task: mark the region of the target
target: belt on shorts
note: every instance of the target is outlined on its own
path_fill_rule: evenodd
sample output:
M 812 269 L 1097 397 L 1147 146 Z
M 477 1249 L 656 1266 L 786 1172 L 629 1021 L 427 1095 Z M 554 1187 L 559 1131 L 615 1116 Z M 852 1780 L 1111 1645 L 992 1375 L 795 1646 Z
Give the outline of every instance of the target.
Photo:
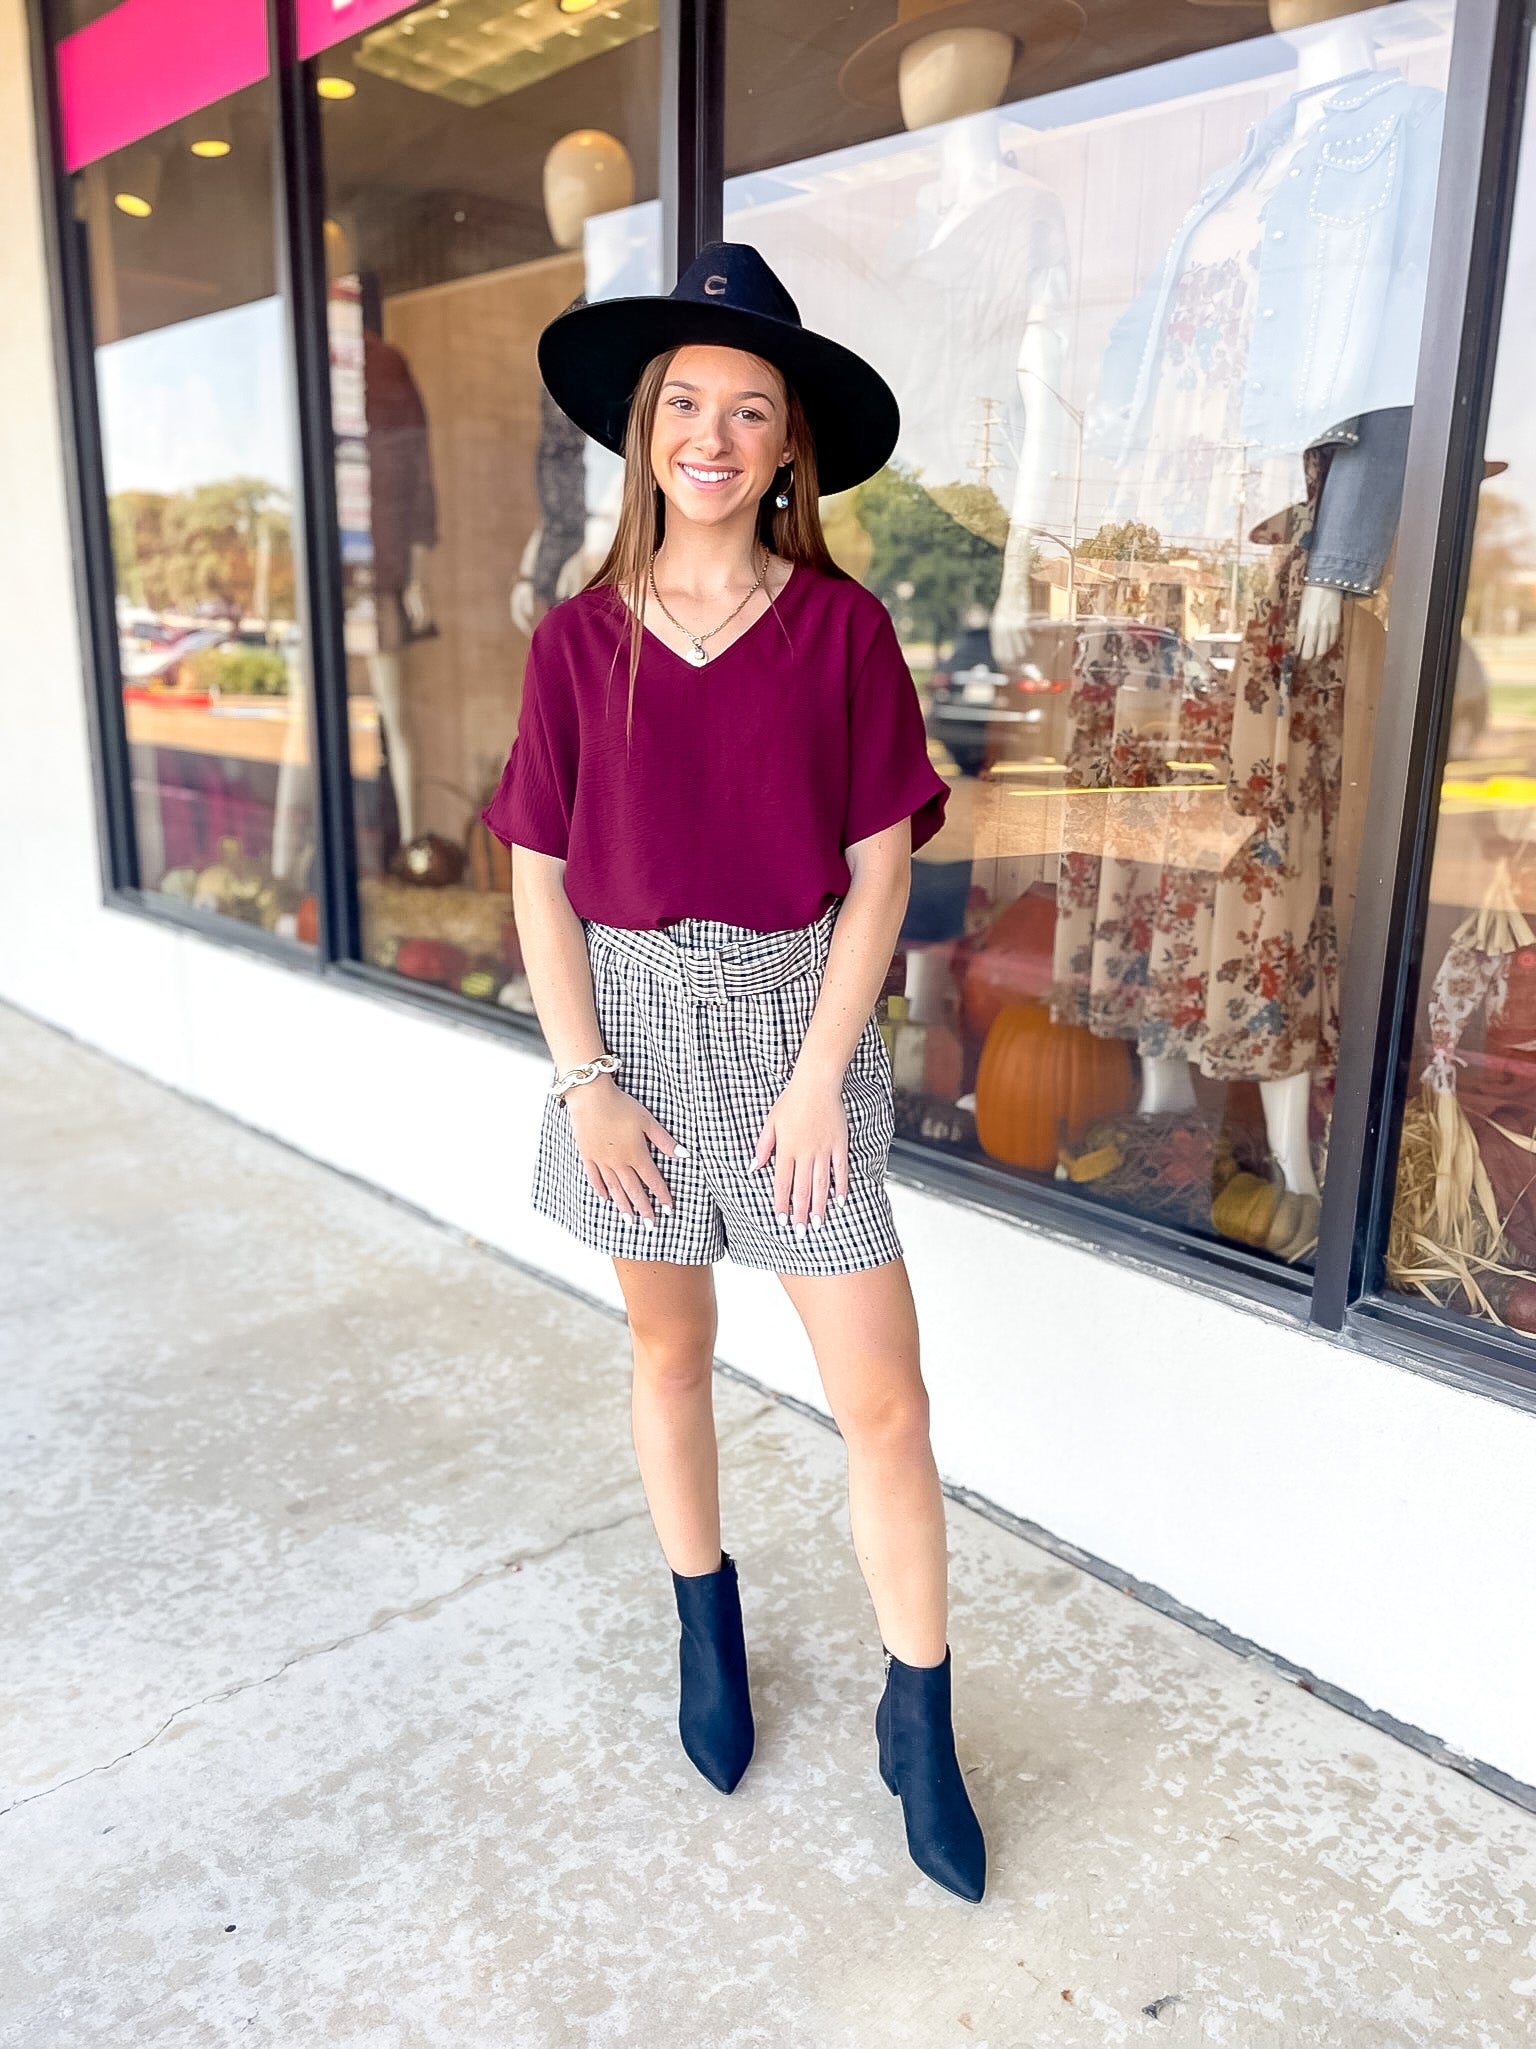
M 721 1003 L 778 989 L 821 967 L 825 960 L 840 900 L 805 927 L 762 933 L 713 921 L 685 919 L 663 928 L 644 929 L 613 927 L 587 920 L 585 928 L 590 946 L 606 947 L 681 990 L 689 1000 L 701 1003 Z

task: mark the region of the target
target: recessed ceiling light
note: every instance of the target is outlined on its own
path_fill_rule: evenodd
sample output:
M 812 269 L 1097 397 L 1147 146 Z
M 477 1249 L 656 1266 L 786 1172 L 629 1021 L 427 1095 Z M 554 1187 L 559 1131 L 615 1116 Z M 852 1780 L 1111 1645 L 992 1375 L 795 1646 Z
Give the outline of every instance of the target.
M 232 146 L 229 141 L 214 137 L 208 137 L 191 142 L 189 146 L 191 153 L 202 158 L 220 158 L 230 154 Z
M 337 76 L 322 76 L 316 80 L 316 92 L 320 97 L 336 101 L 347 100 L 354 96 L 357 90 L 356 84 L 349 79 Z
M 363 34 L 351 53 L 358 69 L 474 108 L 532 84 L 589 56 L 594 56 L 657 30 L 661 0 L 440 0 L 429 8 L 419 7 Z
M 114 204 L 125 214 L 135 218 L 149 217 L 153 210 L 150 202 L 137 195 L 125 192 L 114 194 Z

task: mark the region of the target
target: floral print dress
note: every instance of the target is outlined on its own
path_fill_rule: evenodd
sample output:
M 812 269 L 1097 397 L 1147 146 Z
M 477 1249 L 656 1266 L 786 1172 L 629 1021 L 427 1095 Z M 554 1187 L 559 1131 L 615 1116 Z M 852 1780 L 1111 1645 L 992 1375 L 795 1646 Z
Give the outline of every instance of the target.
M 1229 550 L 1258 516 L 1295 502 L 1304 494 L 1301 451 L 1269 454 L 1258 463 L 1243 434 L 1244 401 L 1253 323 L 1274 313 L 1257 305 L 1264 206 L 1290 169 L 1297 145 L 1294 139 L 1280 148 L 1202 224 L 1190 243 L 1164 315 L 1156 381 L 1150 396 L 1145 437 L 1112 494 L 1105 518 L 1149 524 L 1169 546 L 1208 552 Z
M 1196 663 L 1173 636 L 1134 626 L 1103 638 L 1080 632 L 1068 769 L 1081 794 L 1068 799 L 1069 836 L 1058 885 L 1055 1012 L 1102 1035 L 1130 1038 L 1144 1057 L 1183 1058 L 1215 1078 L 1267 1080 L 1334 1069 L 1338 1034 L 1338 944 L 1333 905 L 1333 854 L 1341 790 L 1344 693 L 1343 642 L 1309 663 L 1294 654 L 1311 530 L 1332 450 L 1323 448 L 1306 455 L 1307 498 L 1276 558 L 1266 600 L 1249 622 L 1228 679 Z M 1220 790 L 1221 826 L 1211 832 L 1209 792 L 1185 797 L 1189 776 L 1202 769 Z M 1127 846 L 1118 822 L 1133 797 L 1146 808 L 1138 845 Z M 1096 849 L 1086 818 L 1072 831 L 1072 806 L 1099 805 L 1104 838 Z M 1149 693 L 1144 643 L 1162 641 L 1160 688 Z M 1161 722 L 1146 715 L 1151 696 L 1162 699 Z
M 1132 1043 L 1143 1057 L 1185 1059 L 1216 1079 L 1280 1079 L 1306 1070 L 1327 1075 L 1336 1059 L 1338 955 L 1331 868 L 1342 772 L 1344 662 L 1341 647 L 1308 664 L 1293 654 L 1310 538 L 1331 453 L 1326 447 L 1271 463 L 1257 476 L 1239 467 L 1242 386 L 1255 307 L 1261 208 L 1288 161 L 1284 152 L 1196 240 L 1170 306 L 1152 424 L 1139 478 L 1117 509 L 1189 544 L 1213 548 L 1233 538 L 1238 520 L 1291 506 L 1266 590 L 1226 675 L 1200 660 L 1174 632 L 1129 622 L 1080 621 L 1069 714 L 1065 845 L 1059 873 L 1053 1014 Z

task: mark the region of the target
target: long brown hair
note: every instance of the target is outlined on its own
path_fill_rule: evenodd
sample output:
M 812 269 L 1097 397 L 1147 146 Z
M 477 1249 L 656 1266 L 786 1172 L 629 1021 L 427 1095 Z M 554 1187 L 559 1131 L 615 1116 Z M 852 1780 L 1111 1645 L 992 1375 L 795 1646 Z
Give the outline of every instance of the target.
M 642 625 L 652 559 L 664 536 L 666 501 L 651 467 L 650 450 L 656 410 L 677 348 L 653 357 L 639 378 L 626 423 L 622 500 L 614 537 L 605 560 L 585 588 L 611 587 L 627 607 L 629 619 L 629 674 L 625 736 L 631 736 L 635 685 L 642 643 Z M 790 471 L 779 470 L 758 504 L 757 539 L 781 558 L 839 578 L 847 575 L 832 559 L 821 527 L 814 441 L 799 397 L 781 371 L 777 372 L 784 386 L 787 412 L 786 435 L 794 474 L 787 507 L 779 509 L 773 501 Z

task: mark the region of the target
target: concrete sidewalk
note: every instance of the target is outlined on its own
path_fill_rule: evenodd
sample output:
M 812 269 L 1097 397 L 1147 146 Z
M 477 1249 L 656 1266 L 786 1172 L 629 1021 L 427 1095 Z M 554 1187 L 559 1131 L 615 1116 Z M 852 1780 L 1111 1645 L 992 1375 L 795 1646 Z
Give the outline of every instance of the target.
M 632 1469 L 622 1326 L 386 1201 L 0 1008 L 4 1646 L 0 1661 L 0 2043 L 50 2049 L 242 2044 L 351 2049 L 878 2049 L 1109 2049 L 1124 2043 L 1514 2049 L 1536 2038 L 1536 1819 L 959 1507 L 951 1511 L 959 1738 L 992 1853 L 988 1900 L 968 1909 L 917 1876 L 874 1765 L 879 1640 L 847 1543 L 839 1442 L 829 1430 L 729 1379 L 718 1383 L 728 1542 L 740 1558 L 760 1734 L 756 1761 L 729 1801 L 695 1776 L 676 1744 L 671 1591 Z

